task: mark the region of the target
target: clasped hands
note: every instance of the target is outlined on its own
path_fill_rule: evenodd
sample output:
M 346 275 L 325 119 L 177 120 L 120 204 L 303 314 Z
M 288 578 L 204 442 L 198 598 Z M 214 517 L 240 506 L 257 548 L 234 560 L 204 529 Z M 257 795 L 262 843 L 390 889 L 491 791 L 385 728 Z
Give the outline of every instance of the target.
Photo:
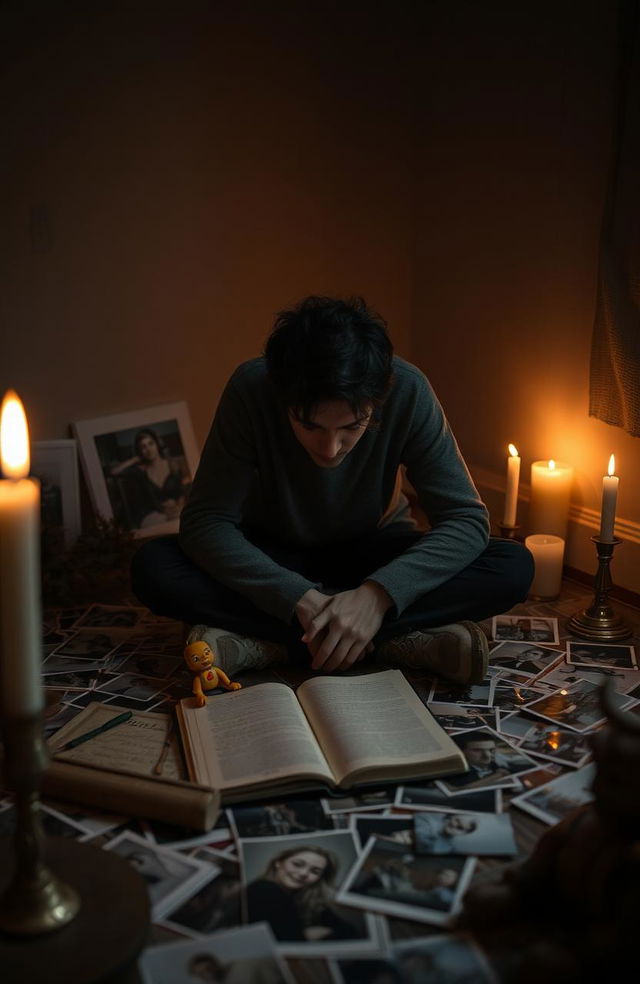
M 327 595 L 316 589 L 309 589 L 296 604 L 295 612 L 304 630 L 302 639 L 312 654 L 312 669 L 328 672 L 348 670 L 374 648 L 372 641 L 381 626 L 386 611 L 394 604 L 384 587 L 372 581 L 366 581 L 357 588 L 331 595 Z

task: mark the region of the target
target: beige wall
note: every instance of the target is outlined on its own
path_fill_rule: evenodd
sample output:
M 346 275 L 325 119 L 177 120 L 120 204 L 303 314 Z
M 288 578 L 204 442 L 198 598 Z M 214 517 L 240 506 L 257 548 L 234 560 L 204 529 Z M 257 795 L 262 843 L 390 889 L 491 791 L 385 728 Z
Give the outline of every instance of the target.
M 616 580 L 640 591 L 634 549 L 640 548 L 640 505 L 632 493 L 640 478 L 638 440 L 588 417 L 588 363 L 597 263 L 597 243 L 608 162 L 615 22 L 610 2 L 400 2 L 383 8 L 359 1 L 161 2 L 57 5 L 55 15 L 43 13 L 41 4 L 9 3 L 3 9 L 7 56 L 1 111 L 8 139 L 3 167 L 0 237 L 2 343 L 0 385 L 16 387 L 26 403 L 35 440 L 68 436 L 71 421 L 183 399 L 188 402 L 198 442 L 203 442 L 220 390 L 235 364 L 259 352 L 275 311 L 309 293 L 362 294 L 388 318 L 397 350 L 420 364 L 436 386 L 470 465 L 497 519 L 501 506 L 506 442 L 520 447 L 526 483 L 530 461 L 551 456 L 574 464 L 576 475 L 569 561 L 590 570 L 601 478 L 610 451 L 616 451 L 621 476 L 619 510 L 629 542 L 616 553 Z
M 640 441 L 588 416 L 588 375 L 597 272 L 599 233 L 609 160 L 615 36 L 615 5 L 600 0 L 591 4 L 473 3 L 438 5 L 438 18 L 426 42 L 423 99 L 425 110 L 420 127 L 413 303 L 413 357 L 433 382 L 445 406 L 464 453 L 495 520 L 501 519 L 508 443 L 513 441 L 521 452 L 523 485 L 518 520 L 527 533 L 527 496 L 531 461 L 552 458 L 572 464 L 575 474 L 566 560 L 583 571 L 595 569 L 595 548 L 588 538 L 598 530 L 602 476 L 614 451 L 620 482 L 618 514 L 626 543 L 617 550 L 612 570 L 615 582 L 640 591 Z

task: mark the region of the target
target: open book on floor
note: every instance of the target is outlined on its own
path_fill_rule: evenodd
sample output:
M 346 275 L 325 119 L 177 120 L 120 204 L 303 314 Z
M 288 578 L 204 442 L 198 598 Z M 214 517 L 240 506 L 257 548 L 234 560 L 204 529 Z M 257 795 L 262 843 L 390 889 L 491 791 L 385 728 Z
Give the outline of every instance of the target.
M 431 715 L 399 669 L 351 677 L 325 676 L 308 679 L 294 691 L 284 684 L 266 683 L 211 698 L 203 708 L 196 707 L 194 699 L 183 699 L 176 708 L 190 778 L 197 783 L 219 791 L 222 803 L 242 802 L 269 793 L 279 795 L 320 788 L 350 790 L 363 785 L 376 785 L 464 772 L 467 767 L 463 753 Z

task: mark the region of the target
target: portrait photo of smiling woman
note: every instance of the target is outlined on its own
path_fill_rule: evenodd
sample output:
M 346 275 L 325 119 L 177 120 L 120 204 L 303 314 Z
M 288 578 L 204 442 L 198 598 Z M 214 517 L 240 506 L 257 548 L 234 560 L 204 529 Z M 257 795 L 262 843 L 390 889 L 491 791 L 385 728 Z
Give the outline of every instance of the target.
M 335 832 L 324 836 L 274 838 L 257 842 L 249 839 L 242 842 L 247 884 L 246 893 L 246 910 L 248 923 L 267 921 L 278 941 L 309 945 L 361 939 L 367 935 L 364 922 L 360 915 L 335 903 L 335 894 L 355 854 L 355 846 L 350 832 L 340 832 L 337 838 Z

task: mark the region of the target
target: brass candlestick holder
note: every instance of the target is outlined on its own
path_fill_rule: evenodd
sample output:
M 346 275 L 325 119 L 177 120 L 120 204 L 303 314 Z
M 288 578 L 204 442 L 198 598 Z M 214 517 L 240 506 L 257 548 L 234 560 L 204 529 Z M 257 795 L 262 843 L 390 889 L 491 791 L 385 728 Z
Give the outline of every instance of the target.
M 16 813 L 15 844 L 15 868 L 12 880 L 0 902 L 0 929 L 13 935 L 32 936 L 50 932 L 66 925 L 76 916 L 80 907 L 80 899 L 77 892 L 58 878 L 44 861 L 44 840 L 40 813 L 39 794 L 40 783 L 47 759 L 43 740 L 42 717 L 39 713 L 23 717 L 8 717 L 2 722 L 5 748 L 4 773 L 6 785 L 15 792 Z
M 594 599 L 592 605 L 571 617 L 567 624 L 567 629 L 571 633 L 596 642 L 616 641 L 628 638 L 633 631 L 608 603 L 608 594 L 612 586 L 610 571 L 610 565 L 615 547 L 624 541 L 615 537 L 610 541 L 602 540 L 598 535 L 590 538 L 596 545 L 598 557 L 598 566 L 594 583 Z

